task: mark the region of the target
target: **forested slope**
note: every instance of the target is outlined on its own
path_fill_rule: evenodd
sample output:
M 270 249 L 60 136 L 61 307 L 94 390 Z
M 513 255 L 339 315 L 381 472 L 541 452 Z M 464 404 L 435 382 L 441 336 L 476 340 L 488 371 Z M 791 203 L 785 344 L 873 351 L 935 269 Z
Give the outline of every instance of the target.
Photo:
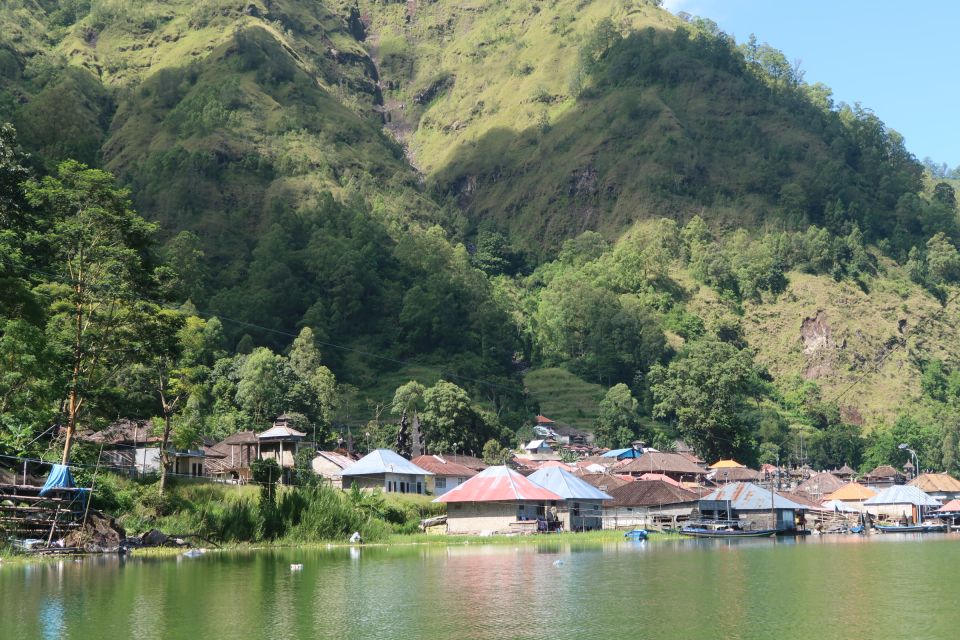
M 489 436 L 507 443 L 538 407 L 537 392 L 553 407 L 559 366 L 587 383 L 572 403 L 595 397 L 597 383 L 611 390 L 598 406 L 561 409 L 609 445 L 640 436 L 666 447 L 679 434 L 708 455 L 796 455 L 801 438 L 819 464 L 895 459 L 894 439 L 909 439 L 936 466 L 956 465 L 959 348 L 952 337 L 960 321 L 953 299 L 960 276 L 956 200 L 952 185 L 925 172 L 898 135 L 865 107 L 833 103 L 829 88 L 809 82 L 778 50 L 754 39 L 738 44 L 707 19 L 673 15 L 642 0 L 454 1 L 170 0 L 13 0 L 0 7 L 0 119 L 13 123 L 25 157 L 5 132 L 6 204 L 3 276 L 18 305 L 7 306 L 5 324 L 6 356 L 16 374 L 0 396 L 44 405 L 5 422 L 20 447 L 61 411 L 66 379 L 51 374 L 70 345 L 50 332 L 66 299 L 49 293 L 70 279 L 52 250 L 69 215 L 53 196 L 67 188 L 82 202 L 94 184 L 121 210 L 124 192 L 103 191 L 109 176 L 58 163 L 69 158 L 109 171 L 151 227 L 137 243 L 145 271 L 125 295 L 180 314 L 174 358 L 185 373 L 182 440 L 260 425 L 267 415 L 293 409 L 331 442 L 350 425 L 389 445 L 400 414 L 423 411 L 435 442 L 478 448 Z M 156 416 L 155 393 L 130 360 L 118 361 L 81 418 L 98 427 L 119 415 Z M 403 387 L 410 377 L 430 387 Z

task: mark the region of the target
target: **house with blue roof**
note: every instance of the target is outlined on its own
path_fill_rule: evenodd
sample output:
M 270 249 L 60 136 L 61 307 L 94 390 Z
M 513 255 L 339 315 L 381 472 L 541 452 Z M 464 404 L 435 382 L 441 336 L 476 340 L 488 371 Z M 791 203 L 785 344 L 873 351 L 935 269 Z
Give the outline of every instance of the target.
M 434 474 L 416 465 L 390 449 L 378 449 L 371 452 L 341 472 L 343 489 L 350 489 L 353 485 L 366 490 L 381 489 L 386 492 L 425 494 L 426 477 Z
M 612 500 L 611 496 L 560 467 L 544 467 L 528 476 L 528 480 L 564 498 L 565 506 L 558 516 L 563 522 L 565 530 L 574 531 L 583 531 L 603 528 L 602 507 L 604 502 Z

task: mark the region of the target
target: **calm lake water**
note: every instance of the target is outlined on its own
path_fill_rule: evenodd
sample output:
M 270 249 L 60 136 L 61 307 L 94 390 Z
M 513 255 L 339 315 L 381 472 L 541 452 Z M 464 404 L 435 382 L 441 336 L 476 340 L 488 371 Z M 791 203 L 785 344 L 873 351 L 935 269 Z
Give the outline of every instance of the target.
M 960 537 L 942 535 L 923 539 L 895 536 L 809 538 L 805 540 L 634 542 L 587 546 L 565 544 L 482 545 L 213 553 L 197 558 L 130 559 L 98 558 L 0 567 L 0 639 L 158 639 L 459 638 L 819 638 L 957 638 L 960 634 Z M 290 563 L 303 563 L 303 571 L 291 572 Z

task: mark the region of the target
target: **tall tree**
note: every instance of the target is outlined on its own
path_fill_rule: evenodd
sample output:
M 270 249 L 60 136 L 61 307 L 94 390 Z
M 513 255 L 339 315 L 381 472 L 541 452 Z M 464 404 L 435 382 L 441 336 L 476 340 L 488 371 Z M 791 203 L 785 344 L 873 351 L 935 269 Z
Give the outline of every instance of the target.
M 706 459 L 735 456 L 750 460 L 753 456 L 754 445 L 751 427 L 742 416 L 744 403 L 762 392 L 763 385 L 751 353 L 724 342 L 703 340 L 691 344 L 666 366 L 656 364 L 650 372 L 651 388 L 655 402 L 654 415 L 675 421 L 681 437 L 697 450 L 698 454 Z
M 73 439 L 85 407 L 112 382 L 118 371 L 149 347 L 140 338 L 139 329 L 149 306 L 141 297 L 150 293 L 151 276 L 145 257 L 153 227 L 132 210 L 127 191 L 116 188 L 112 175 L 68 160 L 59 166 L 55 175 L 26 183 L 27 199 L 32 206 L 43 211 L 50 221 L 44 242 L 51 256 L 52 282 L 45 287 L 50 304 L 50 334 L 58 345 L 69 353 L 69 379 L 66 396 L 66 438 L 61 462 L 68 463 Z
M 627 385 L 620 383 L 609 389 L 599 406 L 599 414 L 596 421 L 595 430 L 595 437 L 598 445 L 612 448 L 626 446 L 637 437 L 638 415 L 638 402 L 632 395 Z

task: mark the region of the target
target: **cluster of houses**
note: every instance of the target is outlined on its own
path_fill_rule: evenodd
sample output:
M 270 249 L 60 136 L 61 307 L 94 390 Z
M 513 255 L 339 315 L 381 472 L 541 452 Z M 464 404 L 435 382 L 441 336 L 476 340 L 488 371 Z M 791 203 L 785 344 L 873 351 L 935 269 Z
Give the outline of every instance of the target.
M 599 450 L 581 442 L 573 445 L 579 457 L 567 463 L 555 448 L 561 443 L 569 453 L 571 446 L 549 436 L 529 442 L 503 466 L 489 466 L 474 456 L 451 454 L 422 455 L 409 460 L 388 449 L 375 450 L 360 458 L 345 450 L 317 451 L 284 415 L 263 433 L 241 432 L 197 450 L 175 452 L 173 473 L 241 483 L 251 480 L 251 461 L 273 458 L 284 471 L 292 471 L 299 450 L 310 446 L 313 471 L 337 488 L 379 489 L 391 493 L 429 494 L 447 507 L 446 525 L 448 533 L 521 533 L 560 529 L 569 531 L 637 528 L 658 529 L 679 528 L 689 521 L 704 519 L 736 520 L 746 527 L 792 532 L 810 528 L 826 531 L 848 520 L 868 514 L 873 518 L 914 522 L 932 514 L 960 518 L 960 481 L 944 473 L 918 474 L 909 463 L 902 472 L 884 465 L 858 478 L 849 466 L 817 473 L 808 468 L 782 469 L 769 464 L 753 470 L 733 460 L 721 460 L 709 465 L 679 441 L 673 452 L 658 451 L 637 443 L 623 449 Z M 123 421 L 85 438 L 102 446 L 104 464 L 143 473 L 159 471 L 159 442 L 145 423 Z M 551 421 L 538 415 L 540 425 Z

